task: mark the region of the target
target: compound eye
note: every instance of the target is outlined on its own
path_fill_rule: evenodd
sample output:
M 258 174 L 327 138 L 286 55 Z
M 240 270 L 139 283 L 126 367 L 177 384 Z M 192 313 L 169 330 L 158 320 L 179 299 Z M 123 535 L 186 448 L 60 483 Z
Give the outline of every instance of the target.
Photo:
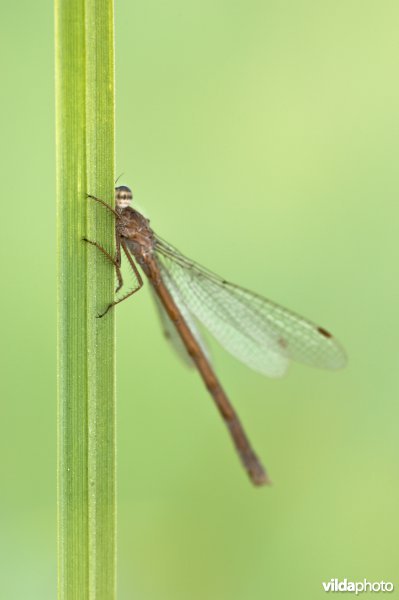
M 129 205 L 132 199 L 132 193 L 130 189 L 126 186 L 120 186 L 115 189 L 115 198 L 116 204 L 120 207 L 125 207 Z

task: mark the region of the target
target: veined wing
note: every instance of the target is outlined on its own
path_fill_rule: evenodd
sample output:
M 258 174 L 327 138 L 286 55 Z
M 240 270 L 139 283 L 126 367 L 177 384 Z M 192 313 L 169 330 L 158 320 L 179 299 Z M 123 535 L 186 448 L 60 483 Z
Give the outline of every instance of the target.
M 270 377 L 278 377 L 283 375 L 291 359 L 317 367 L 331 369 L 338 369 L 346 365 L 346 356 L 344 350 L 328 331 L 312 322 L 254 293 L 226 281 L 180 254 L 174 247 L 157 237 L 155 247 L 156 253 L 163 277 L 177 289 L 182 302 L 188 309 L 213 335 L 227 351 L 251 368 Z
M 194 366 L 192 359 L 188 353 L 186 348 L 170 318 L 150 284 L 151 292 L 158 310 L 164 334 L 180 358 L 190 367 Z M 164 282 L 173 298 L 174 301 L 197 342 L 208 360 L 211 361 L 209 351 L 199 332 L 193 317 L 182 299 L 178 289 L 175 284 L 172 278 L 167 271 L 163 276 Z

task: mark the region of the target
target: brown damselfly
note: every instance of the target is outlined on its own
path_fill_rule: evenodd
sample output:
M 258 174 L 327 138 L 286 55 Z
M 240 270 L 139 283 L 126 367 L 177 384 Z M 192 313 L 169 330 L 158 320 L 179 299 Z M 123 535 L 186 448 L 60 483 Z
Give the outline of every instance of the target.
M 103 317 L 111 308 L 130 297 L 142 287 L 143 281 L 136 265 L 135 259 L 149 280 L 161 317 L 165 333 L 182 356 L 197 368 L 222 417 L 226 424 L 238 453 L 251 480 L 256 485 L 262 485 L 270 482 L 266 472 L 252 448 L 238 417 L 219 381 L 212 367 L 207 350 L 196 325 L 197 321 L 204 325 L 227 351 L 251 368 L 270 377 L 283 376 L 291 359 L 317 367 L 335 369 L 343 367 L 346 362 L 345 351 L 327 330 L 300 316 L 252 292 L 230 283 L 185 257 L 175 248 L 156 235 L 150 227 L 148 219 L 131 207 L 132 193 L 128 187 L 120 186 L 115 189 L 115 209 L 99 198 L 88 196 L 115 214 L 116 251 L 115 258 L 96 242 L 85 238 L 87 242 L 97 247 L 115 267 L 118 284 L 116 292 L 120 291 L 123 285 L 121 266 L 122 253 L 124 253 L 133 272 L 137 285 L 130 291 L 109 304 L 99 316 Z

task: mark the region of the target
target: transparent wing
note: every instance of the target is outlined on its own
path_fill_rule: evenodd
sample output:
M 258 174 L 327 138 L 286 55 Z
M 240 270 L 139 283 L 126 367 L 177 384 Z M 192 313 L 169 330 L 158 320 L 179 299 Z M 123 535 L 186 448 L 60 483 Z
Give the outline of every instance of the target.
M 258 295 L 226 281 L 180 254 L 178 250 L 157 237 L 155 249 L 160 268 L 167 285 L 178 291 L 181 301 L 187 308 L 213 335 L 227 351 L 251 368 L 270 377 L 278 377 L 284 374 L 291 359 L 317 367 L 335 369 L 343 367 L 346 363 L 345 351 L 329 332 L 310 321 Z
M 193 367 L 194 364 L 183 343 L 176 329 L 151 285 L 150 286 L 151 292 L 158 310 L 164 335 L 169 341 L 179 357 L 188 366 Z M 193 317 L 187 307 L 182 300 L 180 296 L 179 291 L 174 284 L 168 273 L 164 273 L 164 280 L 175 302 L 192 333 L 197 342 L 207 358 L 211 362 L 210 354 L 199 332 Z

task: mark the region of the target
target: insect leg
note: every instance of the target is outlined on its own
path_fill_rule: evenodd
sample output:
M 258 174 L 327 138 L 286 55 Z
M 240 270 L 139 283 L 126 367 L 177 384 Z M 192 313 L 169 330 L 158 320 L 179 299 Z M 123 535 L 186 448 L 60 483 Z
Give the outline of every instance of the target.
M 103 317 L 108 311 L 116 305 L 120 303 L 130 297 L 138 291 L 140 290 L 143 285 L 143 281 L 141 276 L 124 242 L 120 240 L 120 244 L 125 254 L 134 273 L 137 280 L 137 287 L 132 290 L 119 299 L 112 302 L 108 306 L 104 312 L 98 315 L 99 318 Z
M 91 199 L 100 204 L 106 208 L 115 215 L 115 216 L 119 221 L 120 217 L 120 216 L 117 211 L 114 210 L 109 204 L 102 200 L 92 195 L 88 194 L 87 194 L 87 198 Z
M 116 289 L 116 292 L 120 290 L 123 285 L 123 279 L 120 268 L 121 264 L 121 260 L 120 243 L 118 236 L 116 242 L 116 258 L 114 259 L 101 245 L 94 241 L 90 240 L 86 238 L 82 238 L 82 240 L 94 246 L 103 253 L 110 262 L 114 265 L 118 281 L 118 285 Z

